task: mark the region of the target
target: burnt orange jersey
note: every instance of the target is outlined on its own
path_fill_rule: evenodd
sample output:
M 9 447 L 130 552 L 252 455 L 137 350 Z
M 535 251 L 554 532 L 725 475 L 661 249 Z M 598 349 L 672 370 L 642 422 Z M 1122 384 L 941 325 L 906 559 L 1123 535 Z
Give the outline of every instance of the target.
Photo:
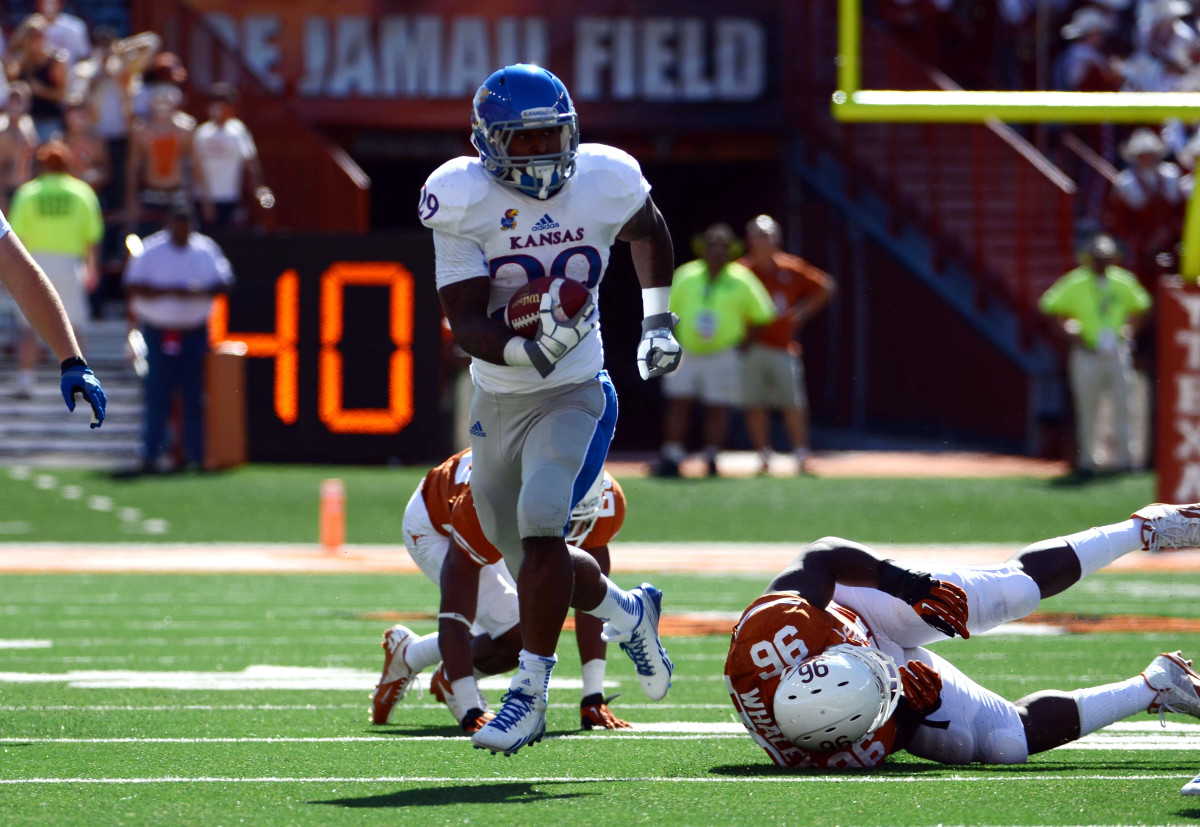
M 501 554 L 486 538 L 478 520 L 472 494 L 468 488 L 463 496 L 454 504 L 451 522 L 453 536 L 465 555 L 480 567 L 497 562 L 501 559 Z M 622 526 L 625 514 L 625 498 L 619 483 L 605 471 L 603 497 L 598 518 L 589 532 L 578 544 L 583 549 L 598 548 L 607 544 L 616 536 Z
M 469 448 L 455 454 L 428 472 L 423 479 L 421 485 L 422 496 L 432 524 L 441 533 L 447 537 L 451 534 L 452 513 L 455 505 L 469 490 L 469 481 L 471 466 L 471 453 Z
M 894 719 L 846 750 L 829 752 L 809 752 L 797 748 L 784 737 L 774 717 L 773 700 L 783 672 L 789 666 L 839 644 L 872 645 L 871 632 L 855 612 L 832 601 L 823 611 L 793 592 L 778 592 L 762 595 L 748 607 L 734 627 L 725 667 L 726 684 L 735 708 L 754 739 L 770 756 L 777 765 L 789 767 L 851 768 L 877 766 L 895 749 L 896 727 Z

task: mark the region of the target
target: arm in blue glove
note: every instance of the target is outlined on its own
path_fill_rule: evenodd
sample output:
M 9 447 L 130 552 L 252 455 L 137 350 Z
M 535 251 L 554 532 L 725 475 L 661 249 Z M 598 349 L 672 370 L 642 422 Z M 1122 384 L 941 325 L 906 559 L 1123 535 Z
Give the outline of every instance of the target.
M 104 421 L 107 401 L 105 393 L 98 380 L 82 358 L 78 357 L 70 357 L 61 363 L 61 390 L 65 403 L 70 411 L 74 411 L 76 406 L 75 395 L 80 394 L 91 405 L 92 413 L 90 428 L 99 428 Z

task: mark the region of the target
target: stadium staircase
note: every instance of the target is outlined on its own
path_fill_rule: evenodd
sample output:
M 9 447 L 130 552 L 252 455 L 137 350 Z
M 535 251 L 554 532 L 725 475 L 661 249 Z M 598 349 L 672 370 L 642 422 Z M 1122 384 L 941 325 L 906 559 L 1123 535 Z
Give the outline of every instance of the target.
M 88 429 L 88 406 L 80 405 L 73 414 L 65 409 L 59 389 L 59 369 L 51 357 L 44 358 L 38 367 L 32 399 L 22 400 L 14 395 L 16 375 L 12 318 L 10 311 L 2 311 L 0 317 L 0 401 L 0 465 L 30 464 L 49 467 L 62 466 L 110 469 L 131 466 L 135 463 L 141 417 L 142 385 L 125 354 L 127 325 L 124 319 L 94 320 L 89 327 L 87 355 L 108 396 L 107 416 L 102 428 Z
M 831 96 L 836 89 L 837 8 L 835 3 L 805 3 L 800 28 L 806 40 L 798 76 L 804 79 L 794 104 L 802 125 L 791 171 L 853 221 L 910 273 L 941 297 L 1027 376 L 1034 420 L 1062 417 L 1066 397 L 1062 387 L 1060 354 L 1035 306 L 1039 297 L 1057 277 L 1073 266 L 1075 183 L 1012 128 L 998 122 L 981 125 L 939 124 L 848 124 L 835 121 L 830 110 Z M 864 20 L 862 49 L 863 89 L 956 89 L 952 80 L 911 58 L 883 28 Z M 1031 429 L 1028 452 L 1039 452 Z

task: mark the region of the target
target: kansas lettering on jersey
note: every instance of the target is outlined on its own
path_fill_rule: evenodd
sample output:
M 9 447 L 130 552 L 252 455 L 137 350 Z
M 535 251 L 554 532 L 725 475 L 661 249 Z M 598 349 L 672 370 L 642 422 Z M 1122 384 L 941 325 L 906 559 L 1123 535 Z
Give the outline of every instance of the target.
M 819 609 L 792 591 L 764 594 L 749 606 L 734 627 L 725 667 L 727 689 L 743 723 L 753 738 L 779 766 L 798 768 L 856 768 L 877 766 L 895 749 L 896 727 L 894 719 L 847 749 L 828 752 L 811 752 L 799 749 L 784 737 L 774 717 L 773 700 L 783 671 L 789 666 L 839 644 L 872 645 L 871 631 L 853 611 L 831 602 L 826 610 Z
M 444 164 L 430 176 L 422 190 L 419 212 L 422 223 L 433 230 L 437 257 L 437 288 L 472 278 L 491 277 L 488 312 L 496 316 L 519 286 L 542 276 L 564 276 L 584 283 L 596 298 L 618 232 L 644 204 L 650 189 L 635 159 L 620 150 L 600 144 L 582 144 L 577 155 L 576 172 L 555 195 L 544 202 L 498 183 L 482 166 L 477 158 L 459 157 Z M 489 392 L 524 392 L 589 381 L 603 368 L 603 349 L 599 329 L 569 352 L 544 380 L 534 368 L 494 364 L 472 359 L 474 381 Z
M 427 473 L 421 484 L 422 495 L 433 526 L 444 536 L 452 536 L 464 555 L 479 567 L 500 561 L 503 556 L 487 539 L 479 523 L 469 483 L 471 468 L 471 449 L 466 449 L 457 453 Z M 592 528 L 579 544 L 584 549 L 600 548 L 610 543 L 622 527 L 626 509 L 626 501 L 621 485 L 605 470 L 601 512 Z

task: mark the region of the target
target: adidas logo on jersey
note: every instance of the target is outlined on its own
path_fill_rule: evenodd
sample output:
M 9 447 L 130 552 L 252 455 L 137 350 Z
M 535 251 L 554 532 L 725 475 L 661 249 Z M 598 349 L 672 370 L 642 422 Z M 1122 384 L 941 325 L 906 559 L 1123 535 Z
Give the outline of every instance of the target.
M 485 438 L 486 434 L 483 429 L 480 421 L 476 421 L 469 430 L 469 434 L 476 437 Z
M 560 224 L 552 219 L 548 214 L 544 214 L 533 226 L 530 230 L 535 232 L 559 228 Z

